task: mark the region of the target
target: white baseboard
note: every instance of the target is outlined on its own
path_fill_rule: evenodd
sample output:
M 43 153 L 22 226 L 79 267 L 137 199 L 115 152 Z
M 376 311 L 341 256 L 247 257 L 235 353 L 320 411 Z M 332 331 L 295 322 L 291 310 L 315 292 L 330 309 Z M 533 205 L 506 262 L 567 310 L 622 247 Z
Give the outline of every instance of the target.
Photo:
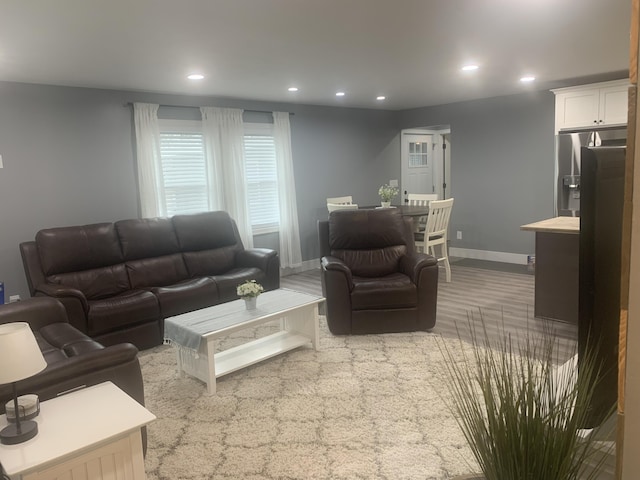
M 451 247 L 449 250 L 449 257 L 457 257 L 477 259 L 516 264 L 527 265 L 527 254 L 519 254 L 504 252 L 487 251 L 481 250 L 470 249 Z
M 320 267 L 320 258 L 303 261 L 301 265 L 297 267 L 282 267 L 280 270 L 281 276 L 286 276 L 310 270 L 316 269 Z

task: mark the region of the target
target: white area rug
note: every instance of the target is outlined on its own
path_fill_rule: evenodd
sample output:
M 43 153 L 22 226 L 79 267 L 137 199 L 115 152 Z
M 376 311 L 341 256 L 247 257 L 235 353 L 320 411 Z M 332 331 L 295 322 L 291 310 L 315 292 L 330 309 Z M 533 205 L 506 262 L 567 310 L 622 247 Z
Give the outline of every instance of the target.
M 241 479 L 245 480 L 304 479 L 354 479 L 407 480 L 448 479 L 453 476 L 478 470 L 464 438 L 441 395 L 446 395 L 443 361 L 437 342 L 459 349 L 459 340 L 424 332 L 358 336 L 332 336 L 321 317 L 321 337 L 319 349 L 302 348 L 218 379 L 218 393 L 207 397 L 205 384 L 191 377 L 178 378 L 174 351 L 167 345 L 140 353 L 148 407 L 159 419 L 148 427 L 147 479 Z M 241 332 L 223 342 L 226 348 L 269 332 L 269 326 L 254 331 Z

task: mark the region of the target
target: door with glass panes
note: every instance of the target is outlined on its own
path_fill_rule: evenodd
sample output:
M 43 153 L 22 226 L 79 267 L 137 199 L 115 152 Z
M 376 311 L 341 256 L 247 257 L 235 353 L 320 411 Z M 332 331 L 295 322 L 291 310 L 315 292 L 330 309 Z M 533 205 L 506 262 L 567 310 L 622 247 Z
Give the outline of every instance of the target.
M 422 134 L 407 134 L 403 133 L 401 147 L 401 161 L 402 165 L 401 172 L 402 177 L 401 182 L 403 202 L 406 197 L 405 192 L 410 193 L 435 193 L 433 161 L 433 140 L 432 135 Z

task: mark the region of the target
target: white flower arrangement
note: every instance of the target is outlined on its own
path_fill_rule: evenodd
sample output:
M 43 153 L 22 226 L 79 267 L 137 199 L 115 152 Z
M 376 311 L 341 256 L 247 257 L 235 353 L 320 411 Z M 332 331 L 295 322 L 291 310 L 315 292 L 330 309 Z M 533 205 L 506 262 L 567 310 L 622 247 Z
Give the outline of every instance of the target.
M 390 202 L 399 192 L 399 187 L 392 186 L 385 184 L 380 187 L 378 193 L 380 197 L 382 202 Z
M 248 280 L 243 283 L 237 286 L 237 295 L 242 298 L 247 298 L 256 297 L 265 291 L 262 285 L 256 282 L 256 280 Z

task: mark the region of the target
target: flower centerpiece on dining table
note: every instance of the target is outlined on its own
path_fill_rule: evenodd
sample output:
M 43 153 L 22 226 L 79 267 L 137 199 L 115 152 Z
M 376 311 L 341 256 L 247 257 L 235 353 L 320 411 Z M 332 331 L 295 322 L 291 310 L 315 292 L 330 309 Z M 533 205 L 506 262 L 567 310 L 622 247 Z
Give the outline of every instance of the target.
M 236 294 L 241 298 L 244 299 L 247 309 L 251 310 L 256 308 L 257 298 L 260 294 L 264 292 L 264 287 L 254 279 L 252 280 L 248 280 L 237 286 Z
M 391 201 L 399 192 L 399 188 L 395 186 L 391 186 L 387 184 L 383 184 L 379 189 L 378 193 L 381 199 L 381 206 L 384 208 L 389 208 Z

